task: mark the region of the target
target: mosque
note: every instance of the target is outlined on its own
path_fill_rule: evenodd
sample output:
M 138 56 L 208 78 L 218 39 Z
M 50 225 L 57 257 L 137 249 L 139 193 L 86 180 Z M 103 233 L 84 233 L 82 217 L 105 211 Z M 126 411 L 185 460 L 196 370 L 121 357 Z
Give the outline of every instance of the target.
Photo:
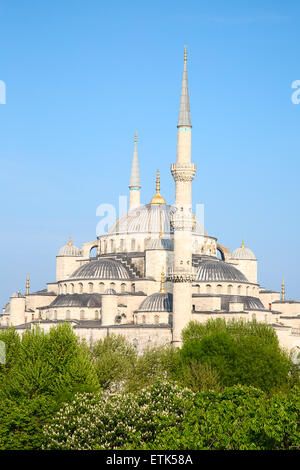
M 281 345 L 290 350 L 300 347 L 300 302 L 285 299 L 284 281 L 280 292 L 266 289 L 258 284 L 256 256 L 244 243 L 232 252 L 226 247 L 218 243 L 217 238 L 208 234 L 192 212 L 192 181 L 196 172 L 196 165 L 191 162 L 191 133 L 192 129 L 187 74 L 187 56 L 185 51 L 177 136 L 177 162 L 171 164 L 171 173 L 175 182 L 175 205 L 168 205 L 160 192 L 160 178 L 157 172 L 156 193 L 148 204 L 140 205 L 141 188 L 136 135 L 129 188 L 129 212 L 117 219 L 104 234 L 98 236 L 96 240 L 84 243 L 80 249 L 70 241 L 60 249 L 56 257 L 56 281 L 47 283 L 46 289 L 35 292 L 30 291 L 29 275 L 27 277 L 25 293 L 17 292 L 13 294 L 0 315 L 0 329 L 13 325 L 20 334 L 38 324 L 46 331 L 59 322 L 69 321 L 78 336 L 89 341 L 94 341 L 112 334 L 122 334 L 140 351 L 147 345 L 170 344 L 180 346 L 182 329 L 192 320 L 204 322 L 211 318 L 256 320 L 270 324 L 274 327 Z

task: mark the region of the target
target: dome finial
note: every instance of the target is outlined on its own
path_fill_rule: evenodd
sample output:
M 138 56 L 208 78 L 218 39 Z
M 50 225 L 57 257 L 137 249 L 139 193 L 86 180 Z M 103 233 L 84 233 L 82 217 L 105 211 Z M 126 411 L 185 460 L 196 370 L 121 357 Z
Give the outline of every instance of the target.
M 68 246 L 72 246 L 72 243 L 71 236 L 70 234 L 69 239 Z
M 184 46 L 184 60 L 186 63 L 187 59 L 187 46 Z
M 134 140 L 136 144 L 137 142 L 137 138 L 138 134 L 136 130 L 135 132 L 135 139 Z
M 161 280 L 161 286 L 160 293 L 166 293 L 165 286 L 165 275 L 164 270 L 162 267 Z
M 245 248 L 245 244 L 243 239 L 242 242 L 241 248 Z
M 165 200 L 160 194 L 160 179 L 159 170 L 157 170 L 156 185 L 156 194 L 152 199 L 150 203 L 151 204 L 166 204 Z
M 285 299 L 285 278 L 282 279 L 281 292 L 281 300 L 284 301 Z
M 26 284 L 26 294 L 27 296 L 30 292 L 30 282 L 29 273 L 27 273 Z

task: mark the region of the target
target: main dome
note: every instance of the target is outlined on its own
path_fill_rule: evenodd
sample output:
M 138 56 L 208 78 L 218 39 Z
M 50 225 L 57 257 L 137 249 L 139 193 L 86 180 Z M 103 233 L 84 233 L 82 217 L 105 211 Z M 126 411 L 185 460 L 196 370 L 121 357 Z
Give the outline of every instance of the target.
M 218 281 L 239 281 L 246 282 L 247 280 L 243 273 L 242 273 L 237 269 L 233 266 L 229 264 L 222 261 L 202 261 L 199 266 L 196 277 L 196 281 L 209 281 L 213 282 Z
M 120 262 L 109 258 L 99 259 L 100 260 L 91 261 L 78 268 L 68 279 L 102 279 L 127 280 L 131 279 L 131 275 L 125 266 Z
M 126 233 L 126 234 L 133 233 L 142 233 L 149 234 L 154 233 L 173 234 L 173 228 L 171 227 L 170 220 L 171 214 L 175 212 L 175 207 L 167 204 L 147 204 L 138 207 L 121 216 L 121 217 L 114 222 L 105 235 L 112 235 Z M 205 230 L 197 221 L 195 233 L 199 235 L 207 235 Z
M 139 308 L 138 307 L 137 312 L 172 312 L 173 306 L 173 297 L 171 293 L 154 293 L 146 298 L 141 304 Z

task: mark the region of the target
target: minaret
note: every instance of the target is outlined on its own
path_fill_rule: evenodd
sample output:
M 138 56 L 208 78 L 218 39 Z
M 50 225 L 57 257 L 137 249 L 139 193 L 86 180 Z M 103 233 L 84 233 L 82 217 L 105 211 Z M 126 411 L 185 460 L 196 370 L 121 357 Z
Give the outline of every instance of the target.
M 283 277 L 282 281 L 281 290 L 281 301 L 285 301 L 285 280 Z
M 27 273 L 26 284 L 26 295 L 29 295 L 30 291 L 30 284 L 29 273 Z
M 129 189 L 129 195 L 130 193 L 129 202 L 129 210 L 135 209 L 135 208 L 140 206 L 140 188 L 141 190 L 140 180 L 138 160 L 137 147 L 137 133 L 136 131 L 135 136 L 134 152 L 133 156 L 131 174 Z
M 192 284 L 193 279 L 192 258 L 192 231 L 195 220 L 192 214 L 191 184 L 196 171 L 196 165 L 191 162 L 191 123 L 189 99 L 187 73 L 187 56 L 185 47 L 184 58 L 184 67 L 181 93 L 177 138 L 177 162 L 171 165 L 171 172 L 175 182 L 175 204 L 176 210 L 172 217 L 172 223 L 174 231 L 174 264 L 173 269 L 169 276 L 173 284 L 173 328 L 172 341 L 175 346 L 181 346 L 181 331 L 188 324 L 191 319 L 192 303 Z

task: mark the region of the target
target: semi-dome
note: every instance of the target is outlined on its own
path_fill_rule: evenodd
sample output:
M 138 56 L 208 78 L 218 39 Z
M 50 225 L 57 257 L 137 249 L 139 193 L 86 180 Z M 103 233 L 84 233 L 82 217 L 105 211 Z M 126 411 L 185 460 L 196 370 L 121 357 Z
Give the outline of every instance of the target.
M 174 249 L 173 244 L 173 240 L 170 238 L 157 238 L 155 239 L 150 239 L 146 240 L 145 245 L 145 250 L 167 250 L 171 251 Z
M 256 258 L 253 252 L 249 248 L 245 247 L 244 242 L 243 240 L 241 247 L 236 249 L 232 252 L 231 257 L 232 259 L 241 260 L 256 260 Z
M 173 308 L 173 295 L 170 293 L 164 293 L 158 292 L 160 293 L 155 293 L 149 296 L 142 302 L 140 306 L 137 310 L 137 312 L 172 312 Z
M 104 294 L 111 295 L 116 295 L 116 291 L 112 288 L 109 288 L 105 290 L 104 293 Z
M 77 269 L 68 279 L 101 279 L 128 280 L 132 278 L 127 268 L 120 262 L 113 259 L 107 258 L 97 260 L 88 262 L 82 266 Z
M 121 217 L 114 222 L 105 235 L 111 235 L 137 233 L 142 233 L 146 234 L 153 233 L 173 234 L 173 228 L 171 227 L 170 220 L 171 215 L 176 210 L 175 207 L 167 204 L 147 204 L 138 207 L 121 216 Z M 203 227 L 197 221 L 195 233 L 198 235 L 207 235 L 207 234 Z
M 71 238 L 70 236 L 68 244 L 61 247 L 58 253 L 58 256 L 81 256 L 81 250 L 76 246 L 72 244 Z
M 240 281 L 244 282 L 247 281 L 246 276 L 233 266 L 229 264 L 222 261 L 211 261 L 204 261 L 200 263 L 196 276 L 196 281 L 209 281 L 213 282 L 220 281 Z
M 58 295 L 54 301 L 49 305 L 49 308 L 60 307 L 101 307 L 102 302 L 101 299 L 101 295 L 96 293 L 92 294 L 86 294 L 88 293 L 81 294 L 75 293 L 77 294 L 64 294 Z

